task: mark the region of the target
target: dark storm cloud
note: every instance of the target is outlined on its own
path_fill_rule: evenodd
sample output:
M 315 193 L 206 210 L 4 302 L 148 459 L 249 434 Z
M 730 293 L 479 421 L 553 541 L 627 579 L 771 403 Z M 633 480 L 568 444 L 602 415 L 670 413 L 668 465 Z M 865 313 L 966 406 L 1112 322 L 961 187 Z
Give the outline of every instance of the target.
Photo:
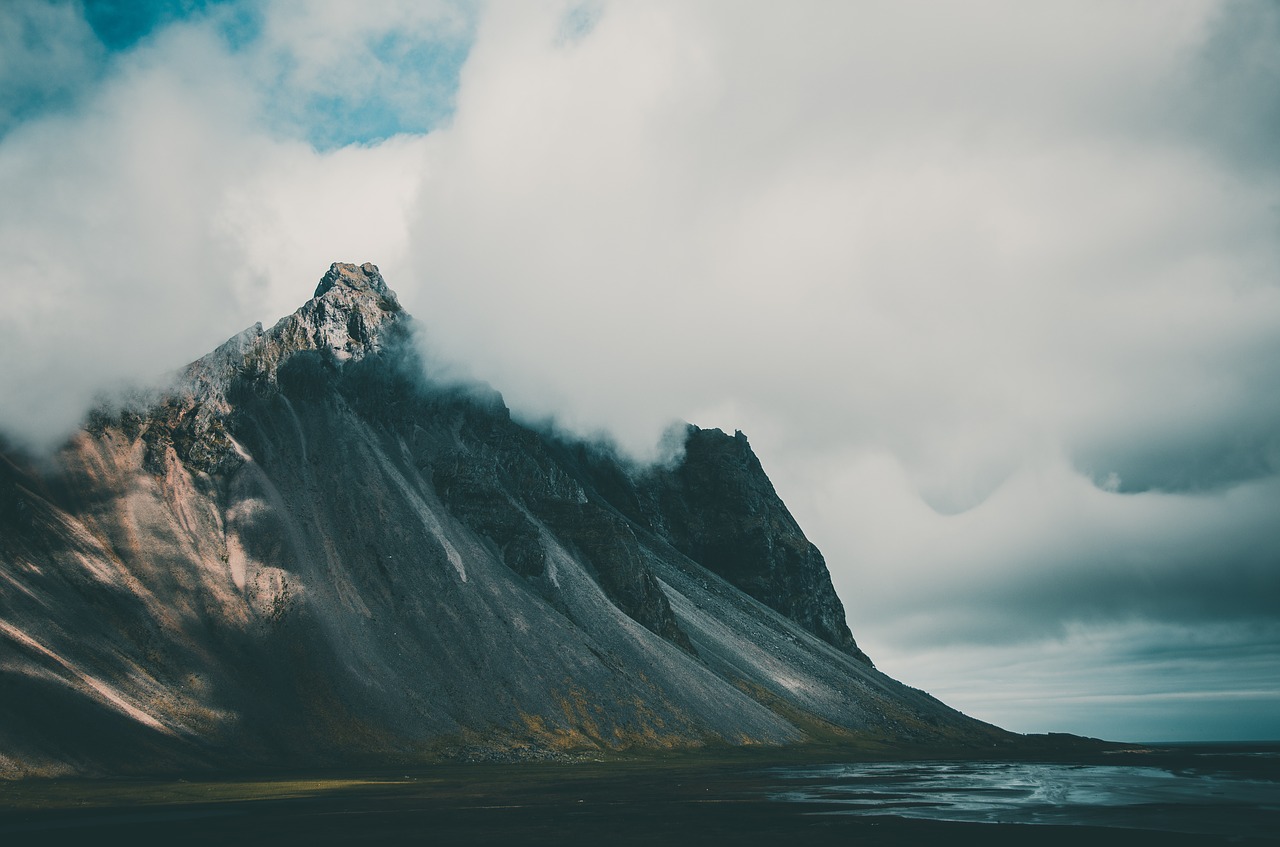
M 1280 474 L 1280 343 L 1271 320 L 1224 321 L 1224 315 L 1212 309 L 1199 316 L 1196 328 L 1216 331 L 1220 335 L 1178 367 L 1179 375 L 1217 372 L 1216 386 L 1196 403 L 1164 419 L 1142 419 L 1136 427 L 1122 420 L 1101 431 L 1084 433 L 1070 448 L 1079 467 L 1100 481 L 1115 473 L 1119 491 L 1201 491 Z M 1226 173 L 1237 171 L 1268 186 L 1273 199 L 1280 164 L 1280 5 L 1264 0 L 1222 4 L 1206 19 L 1206 32 L 1182 69 L 1169 77 L 1161 97 L 1160 120 L 1149 129 L 1153 143 L 1167 143 L 1171 133 L 1191 149 L 1198 149 Z M 1280 285 L 1280 206 L 1258 214 L 1252 226 L 1235 227 L 1221 234 L 1223 240 L 1236 239 L 1243 250 L 1255 250 L 1256 260 L 1240 265 L 1229 286 L 1240 299 L 1254 298 L 1265 311 L 1275 308 L 1266 301 Z M 1167 392 L 1174 394 L 1182 388 L 1176 375 L 1161 379 Z M 1150 318 L 1160 321 L 1158 310 Z
M 1280 154 L 1277 142 L 1280 137 L 1280 5 L 1268 0 L 1241 0 L 1222 5 L 1217 14 L 1203 49 L 1190 69 L 1192 97 L 1186 116 L 1192 119 L 1191 129 L 1218 144 L 1231 160 L 1243 166 L 1273 171 L 1280 170 Z
M 1274 621 L 1280 613 L 1280 536 L 1274 526 L 1280 483 L 1275 477 L 1212 493 L 1183 494 L 1153 493 L 1129 495 L 1098 490 L 1063 464 L 1013 478 L 983 506 L 961 516 L 918 515 L 881 549 L 872 538 L 827 552 L 869 558 L 896 555 L 897 568 L 889 574 L 840 574 L 837 583 L 865 626 L 918 648 L 942 642 L 990 643 L 1059 637 L 1070 625 L 1137 618 L 1189 626 Z M 850 521 L 846 531 L 855 538 L 879 518 L 871 508 L 865 516 Z M 889 504 L 886 515 L 899 511 Z
M 1207 739 L 1253 740 L 1275 738 L 1280 730 L 1280 693 L 1273 682 L 1280 673 L 1280 627 L 1273 622 L 1251 626 L 1174 626 L 1141 620 L 1129 620 L 1099 626 L 1070 628 L 1062 637 L 1032 645 L 934 646 L 905 655 L 897 671 L 909 680 L 927 677 L 946 681 L 932 692 L 956 706 L 1015 730 L 1033 732 L 1050 725 L 1060 730 L 1132 741 L 1169 741 Z

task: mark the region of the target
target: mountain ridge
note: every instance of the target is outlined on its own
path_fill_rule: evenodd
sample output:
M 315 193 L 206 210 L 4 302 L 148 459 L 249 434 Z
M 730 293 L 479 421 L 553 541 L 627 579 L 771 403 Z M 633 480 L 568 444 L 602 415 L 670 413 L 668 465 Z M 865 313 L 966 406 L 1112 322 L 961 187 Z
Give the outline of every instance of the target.
M 778 497 L 744 435 L 688 427 L 683 458 L 673 466 L 637 471 L 603 448 L 523 427 L 491 389 L 431 381 L 413 342 L 414 324 L 374 265 L 333 264 L 305 304 L 267 329 L 257 323 L 184 369 L 175 387 L 142 409 L 97 411 L 47 468 L 5 454 L 0 473 L 0 775 L 131 772 L 163 769 L 325 765 L 361 759 L 417 760 L 468 755 L 526 758 L 585 751 L 806 743 L 820 736 L 885 743 L 937 741 L 990 744 L 1010 737 L 883 675 L 856 646 L 823 560 Z

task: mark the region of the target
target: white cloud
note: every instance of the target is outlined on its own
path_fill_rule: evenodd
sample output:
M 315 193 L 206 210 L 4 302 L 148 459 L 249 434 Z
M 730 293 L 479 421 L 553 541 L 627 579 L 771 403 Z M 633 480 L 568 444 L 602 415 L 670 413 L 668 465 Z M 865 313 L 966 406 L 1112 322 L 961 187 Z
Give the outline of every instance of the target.
M 1244 171 L 1170 116 L 1189 95 L 1183 70 L 1213 19 L 1212 4 L 1186 4 L 1167 17 L 1142 7 L 987 5 L 977 9 L 897 4 L 813 10 L 649 4 L 606 7 L 588 36 L 568 47 L 555 39 L 557 9 L 497 7 L 484 21 L 462 81 L 454 124 L 429 140 L 429 169 L 411 239 L 418 276 L 440 280 L 435 343 L 495 383 L 519 411 L 556 415 L 585 432 L 604 427 L 642 455 L 672 415 L 746 432 L 802 523 L 826 553 L 860 639 L 891 658 L 941 640 L 1037 643 L 1083 620 L 1116 638 L 1106 622 L 1138 613 L 1186 627 L 1267 615 L 1253 598 L 1277 589 L 1267 572 L 1280 553 L 1270 517 L 1280 497 L 1274 486 L 1280 322 L 1275 178 Z M 1111 472 L 1131 490 L 1157 489 L 1141 496 L 1101 490 Z M 956 682 L 940 662 L 925 687 Z
M 73 81 L 74 96 L 0 137 L 1 426 L 42 442 L 71 426 L 97 387 L 179 366 L 253 320 L 271 320 L 297 305 L 331 260 L 376 261 L 429 332 L 433 352 L 494 383 L 518 412 L 588 432 L 606 430 L 643 456 L 673 417 L 747 432 L 782 495 L 827 556 L 861 642 L 893 662 L 953 627 L 956 640 L 1028 643 L 1011 661 L 1032 661 L 1047 637 L 1123 639 L 1116 621 L 1139 611 L 1162 627 L 1252 625 L 1280 544 L 1267 519 L 1280 499 L 1280 296 L 1279 171 L 1257 165 L 1266 109 L 1243 137 L 1224 138 L 1207 120 L 1271 99 L 1265 50 L 1235 70 L 1229 45 L 1270 30 L 1219 4 L 989 3 L 770 4 L 492 4 L 481 12 L 451 118 L 440 60 L 471 34 L 471 13 L 448 4 L 394 3 L 357 15 L 348 4 L 272 3 L 257 12 L 257 36 L 234 46 L 221 35 L 231 7 L 161 30 L 101 71 L 92 42 L 64 6 L 27 5 L 65 32 L 45 66 Z M 939 659 L 910 681 L 945 694 L 965 675 Z M 379 138 L 398 123 L 437 129 L 368 146 L 344 145 L 350 138 Z
M 264 85 L 269 104 L 268 124 L 279 131 L 299 130 L 324 147 L 345 145 L 352 136 L 381 138 L 399 131 L 426 131 L 447 118 L 451 110 L 454 73 L 469 40 L 473 14 L 467 5 L 448 1 L 377 0 L 356 4 L 339 0 L 282 0 L 251 10 L 258 15 L 258 37 L 244 56 L 244 63 L 253 68 L 257 84 Z
M 730 401 L 783 415 L 795 443 L 887 445 L 904 460 L 938 505 L 961 509 L 982 496 L 944 490 L 954 478 L 986 478 L 986 491 L 1048 436 L 1097 451 L 1154 430 L 1171 440 L 1233 420 L 1271 376 L 1242 371 L 1242 363 L 1269 351 L 1280 316 L 1280 299 L 1266 282 L 1277 265 L 1273 183 L 1242 180 L 1196 150 L 1148 128 L 1149 105 L 1194 39 L 1207 7 L 1187 6 L 1152 30 L 1149 15 L 1060 7 L 1048 14 L 998 4 L 966 26 L 954 10 L 884 7 L 779 15 L 762 6 L 723 15 L 720 6 L 607 7 L 588 37 L 567 48 L 554 38 L 558 12 L 545 7 L 492 10 L 464 74 L 460 108 L 451 127 L 430 139 L 430 173 L 413 232 L 418 268 L 445 281 L 449 324 L 436 329 L 440 342 L 499 384 L 517 405 L 612 429 L 640 453 L 671 416 Z
M 0 114 L 0 136 L 28 116 L 52 108 L 69 106 L 79 89 L 95 77 L 103 59 L 103 49 L 74 5 L 70 3 L 53 4 L 34 0 L 10 0 L 0 7 Z
M 421 139 L 402 139 L 319 154 L 304 143 L 273 138 L 259 127 L 255 85 L 208 26 L 174 26 L 122 59 L 78 111 L 44 116 L 16 128 L 0 145 L 0 256 L 3 260 L 5 310 L 0 317 L 0 358 L 8 363 L 0 377 L 0 424 L 13 436 L 43 448 L 67 435 L 97 393 L 134 381 L 151 381 L 199 356 L 254 320 L 270 321 L 296 307 L 333 258 L 379 259 L 393 267 L 405 250 L 405 210 L 418 184 Z

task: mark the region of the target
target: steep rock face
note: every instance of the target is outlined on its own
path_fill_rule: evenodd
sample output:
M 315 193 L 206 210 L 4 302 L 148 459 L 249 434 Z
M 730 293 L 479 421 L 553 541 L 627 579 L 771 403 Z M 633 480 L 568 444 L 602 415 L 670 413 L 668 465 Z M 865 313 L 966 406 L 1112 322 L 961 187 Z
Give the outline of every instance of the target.
M 375 267 L 335 264 L 306 304 L 268 330 L 256 325 L 187 368 L 172 389 L 154 401 L 97 413 L 52 462 L 35 463 L 5 451 L 0 462 L 0 775 L 112 772 L 200 767 L 299 766 L 463 755 L 542 756 L 556 751 L 733 744 L 785 744 L 820 738 L 985 741 L 1004 736 L 873 670 L 840 635 L 843 618 L 822 567 L 744 445 L 713 432 L 692 431 L 685 463 L 673 471 L 638 474 L 605 451 L 543 435 L 513 422 L 497 394 L 482 388 L 431 384 L 413 345 L 414 327 Z
M 821 553 L 806 537 L 777 494 L 742 432 L 731 437 L 717 429 L 705 430 L 689 426 L 682 461 L 671 471 L 650 473 L 641 486 L 651 523 L 677 550 L 832 645 L 869 664 L 870 660 L 856 645 Z

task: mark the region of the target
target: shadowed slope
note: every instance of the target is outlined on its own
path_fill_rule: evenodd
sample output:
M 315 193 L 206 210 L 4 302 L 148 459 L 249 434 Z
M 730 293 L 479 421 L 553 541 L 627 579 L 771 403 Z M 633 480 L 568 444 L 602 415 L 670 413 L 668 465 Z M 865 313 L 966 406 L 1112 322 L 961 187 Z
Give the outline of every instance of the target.
M 6 457 L 0 469 L 0 772 L 8 775 L 277 764 L 302 765 L 441 756 L 543 757 L 560 751 L 802 742 L 808 739 L 969 740 L 1004 736 L 875 671 L 856 648 L 821 558 L 787 513 L 744 440 L 692 428 L 685 462 L 672 470 L 632 471 L 606 451 L 564 443 L 512 422 L 499 396 L 485 389 L 430 384 L 411 342 L 413 325 L 373 265 L 334 265 L 306 304 L 268 330 L 256 325 L 187 368 L 173 391 L 137 408 L 98 412 L 47 468 Z

